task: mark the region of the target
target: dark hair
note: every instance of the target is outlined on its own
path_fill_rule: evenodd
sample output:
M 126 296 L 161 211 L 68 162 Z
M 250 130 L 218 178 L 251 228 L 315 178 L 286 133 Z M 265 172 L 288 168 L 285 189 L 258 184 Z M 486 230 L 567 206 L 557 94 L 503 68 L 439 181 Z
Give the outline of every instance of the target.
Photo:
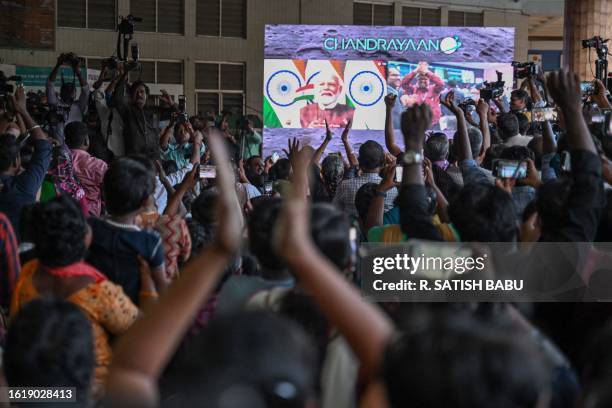
M 526 103 L 528 103 L 530 99 L 530 97 L 526 90 L 520 89 L 516 89 L 511 92 L 511 97 L 519 98 L 520 99 Z
M 42 265 L 52 267 L 64 266 L 72 264 L 81 260 L 85 257 L 86 251 L 85 237 L 87 232 L 87 224 L 84 216 L 78 204 L 69 195 L 62 195 L 44 203 L 39 203 L 32 207 L 30 215 L 33 242 L 35 246 L 35 252 Z
M 64 129 L 65 138 L 65 142 L 67 146 L 71 149 L 75 149 L 85 145 L 88 139 L 88 130 L 87 125 L 83 122 L 78 121 L 74 121 L 67 124 Z
M 75 387 L 77 401 L 83 403 L 77 406 L 87 406 L 95 365 L 94 344 L 91 325 L 82 311 L 71 302 L 45 298 L 38 298 L 29 302 L 15 315 L 10 324 L 7 335 L 3 366 L 6 379 L 10 387 Z
M 0 171 L 5 171 L 16 161 L 19 156 L 20 148 L 14 135 L 7 133 L 0 135 Z
M 525 114 L 520 112 L 518 113 L 514 113 L 514 114 L 517 118 L 519 130 L 520 135 L 526 135 L 531 126 L 531 124 L 529 120 Z
M 360 146 L 359 151 L 359 166 L 366 171 L 370 171 L 382 167 L 384 164 L 385 157 L 383 148 L 380 144 L 372 140 L 369 140 Z
M 530 141 L 527 146 L 534 155 L 534 163 L 537 169 L 541 169 L 541 159 L 543 155 L 543 139 L 540 135 L 536 137 L 533 137 Z
M 291 164 L 288 158 L 281 158 L 269 169 L 269 176 L 271 180 L 289 180 L 291 172 Z
M 499 135 L 504 142 L 510 138 L 519 134 L 519 125 L 518 120 L 515 114 L 511 113 L 500 113 L 497 117 L 497 126 Z
M 253 210 L 249 216 L 248 223 L 249 247 L 250 251 L 258 260 L 260 264 L 268 269 L 277 271 L 285 268 L 284 264 L 277 256 L 272 246 L 273 234 L 276 221 L 280 213 L 282 200 L 278 199 L 267 199 L 259 201 L 253 201 Z
M 203 190 L 191 204 L 191 211 L 193 219 L 205 227 L 211 227 L 216 221 L 216 215 L 215 206 L 217 198 L 219 194 L 216 188 L 208 188 L 210 189 Z
M 442 133 L 435 133 L 430 136 L 425 143 L 424 148 L 424 154 L 429 160 L 434 161 L 439 161 L 447 159 L 449 152 L 449 143 L 448 139 L 446 135 Z
M 482 148 L 483 140 L 483 136 L 481 130 L 473 126 L 468 126 L 467 130 L 467 134 L 469 141 L 472 153 L 472 158 L 474 159 L 478 157 Z M 455 152 L 454 156 L 458 156 L 456 150 L 458 145 L 455 143 L 453 143 L 453 148 Z M 458 136 L 458 130 L 454 134 L 454 139 L 457 140 Z
M 432 169 L 434 177 L 434 181 L 444 196 L 448 200 L 452 200 L 455 195 L 458 194 L 461 189 L 461 185 L 460 185 L 448 174 L 449 173 L 438 166 L 434 165 L 433 164 Z
M 472 151 L 472 155 L 474 159 L 479 156 L 482 148 L 483 142 L 483 136 L 481 130 L 475 127 L 471 126 L 468 129 L 468 137 L 470 145 Z
M 568 199 L 573 185 L 573 180 L 568 177 L 561 177 L 544 183 L 538 190 L 536 198 L 537 202 L 537 207 L 541 224 L 543 239 L 545 239 L 546 234 L 562 225 L 571 225 L 569 218 L 569 203 Z
M 133 159 L 124 157 L 117 159 L 111 163 L 104 177 L 103 186 L 103 190 L 107 211 L 112 215 L 119 216 L 129 214 L 138 210 L 143 204 L 147 198 L 153 194 L 155 187 L 154 176 L 144 165 Z
M 371 203 L 375 196 L 376 190 L 378 186 L 376 183 L 366 183 L 359 188 L 356 193 L 354 202 L 358 215 L 359 219 L 366 220 Z
M 514 160 L 523 161 L 529 159 L 535 160 L 535 153 L 525 146 L 514 145 L 516 146 L 510 146 L 506 147 L 501 151 L 500 158 L 507 160 Z
M 487 149 L 482 165 L 482 167 L 488 170 L 492 170 L 493 161 L 500 158 L 502 153 L 506 148 L 506 146 L 502 144 L 493 144 Z
M 339 186 L 343 179 L 344 175 L 344 164 L 341 158 L 337 155 L 328 155 L 322 162 L 321 173 L 323 181 L 330 197 L 330 199 L 334 197 L 338 186 Z
M 351 253 L 349 233 L 350 223 L 346 215 L 331 204 L 319 203 L 314 203 L 311 209 L 310 228 L 313 241 L 322 253 L 335 265 L 342 271 L 349 266 Z
M 411 406 L 420 407 L 441 407 L 451 405 L 458 408 L 505 407 L 535 407 L 541 394 L 548 389 L 549 380 L 546 367 L 537 349 L 530 340 L 530 335 L 519 336 L 508 326 L 492 322 L 482 322 L 465 312 L 430 312 L 430 316 L 424 317 L 422 312 L 413 318 L 405 333 L 387 347 L 383 368 L 383 376 L 391 408 Z
M 258 406 L 275 407 L 304 407 L 308 399 L 312 397 L 316 379 L 316 353 L 312 343 L 304 331 L 295 323 L 274 313 L 259 311 L 257 312 L 242 312 L 227 318 L 214 319 L 190 346 L 179 363 L 180 368 L 173 380 L 174 386 L 181 390 L 185 399 L 184 406 L 196 405 L 217 408 L 227 405 L 221 404 L 222 397 L 232 396 L 232 406 L 254 407 Z
M 175 161 L 173 160 L 165 160 L 161 162 L 163 170 L 167 175 L 172 174 L 178 171 L 179 170 L 177 165 Z
M 149 88 L 144 81 L 140 80 L 138 80 L 134 82 L 129 86 L 128 93 L 130 97 L 133 97 L 138 87 L 143 86 L 145 90 L 147 96 L 149 96 L 150 92 Z
M 504 191 L 494 185 L 482 183 L 471 183 L 464 186 L 454 199 L 450 203 L 448 211 L 452 223 L 458 231 L 462 242 L 476 241 L 481 242 L 512 242 L 516 240 L 518 230 L 515 207 L 511 196 Z

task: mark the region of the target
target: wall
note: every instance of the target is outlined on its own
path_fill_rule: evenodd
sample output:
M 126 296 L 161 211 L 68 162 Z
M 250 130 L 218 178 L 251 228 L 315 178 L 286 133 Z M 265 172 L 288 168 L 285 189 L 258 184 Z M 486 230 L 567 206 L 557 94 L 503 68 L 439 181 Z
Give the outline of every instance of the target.
M 184 73 L 184 90 L 190 101 L 195 101 L 195 65 L 196 61 L 233 62 L 244 62 L 246 66 L 246 100 L 247 112 L 261 112 L 263 71 L 263 32 L 265 24 L 285 23 L 290 24 L 352 24 L 353 0 L 247 0 L 247 39 L 240 39 L 196 36 L 195 17 L 196 0 L 185 0 L 185 35 L 137 32 L 134 36 L 140 47 L 142 59 L 183 61 Z M 108 57 L 115 51 L 116 32 L 107 30 L 56 28 L 56 49 L 52 51 L 0 49 L 0 63 L 40 66 L 53 66 L 60 52 L 73 51 L 84 57 Z M 423 2 L 383 0 L 378 3 L 396 3 L 396 23 L 402 5 L 434 7 L 442 7 L 442 22 L 447 21 L 448 8 L 469 11 L 480 11 L 484 6 L 484 26 L 512 26 L 517 28 L 515 44 L 516 60 L 526 60 L 528 47 L 528 16 L 520 14 L 520 4 L 504 1 L 505 8 L 489 1 L 466 0 Z M 118 15 L 129 15 L 129 0 L 118 0 Z M 190 114 L 195 112 L 195 103 L 189 103 Z

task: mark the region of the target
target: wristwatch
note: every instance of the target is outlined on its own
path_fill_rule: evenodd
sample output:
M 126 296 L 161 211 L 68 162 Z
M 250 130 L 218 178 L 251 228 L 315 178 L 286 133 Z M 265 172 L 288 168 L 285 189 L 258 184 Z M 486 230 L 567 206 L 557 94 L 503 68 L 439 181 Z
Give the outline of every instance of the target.
M 418 164 L 422 164 L 423 162 L 423 156 L 420 152 L 412 150 L 407 150 L 404 154 L 402 159 L 402 163 L 404 166 Z

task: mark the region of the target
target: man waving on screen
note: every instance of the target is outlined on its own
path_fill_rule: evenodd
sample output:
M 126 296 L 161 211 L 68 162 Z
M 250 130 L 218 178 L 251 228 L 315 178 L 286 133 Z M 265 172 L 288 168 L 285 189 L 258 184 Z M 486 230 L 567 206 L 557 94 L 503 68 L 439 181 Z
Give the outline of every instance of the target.
M 441 109 L 439 99 L 441 93 L 444 89 L 444 81 L 430 70 L 427 62 L 421 61 L 415 70 L 405 76 L 401 83 L 400 87 L 403 89 L 404 93 L 400 100 L 405 107 L 409 107 L 415 104 L 421 104 L 425 103 L 429 105 L 432 111 L 432 126 L 437 125 L 440 119 L 441 113 Z M 416 85 L 411 84 L 415 77 L 417 78 Z

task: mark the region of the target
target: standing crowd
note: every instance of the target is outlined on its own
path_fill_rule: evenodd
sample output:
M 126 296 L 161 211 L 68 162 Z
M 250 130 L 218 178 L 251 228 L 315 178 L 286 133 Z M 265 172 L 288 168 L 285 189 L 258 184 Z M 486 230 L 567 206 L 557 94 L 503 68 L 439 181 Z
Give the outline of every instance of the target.
M 127 70 L 103 71 L 91 90 L 80 74 L 79 64 L 72 66 L 81 88 L 78 99 L 74 84 L 63 84 L 58 96 L 53 86 L 61 58 L 48 80 L 47 98 L 53 117 L 35 114 L 21 85 L 0 117 L 0 286 L 2 381 L 11 387 L 75 387 L 78 406 L 327 407 L 608 407 L 612 402 L 611 308 L 605 303 L 562 303 L 519 305 L 508 303 L 372 303 L 360 295 L 359 242 L 403 242 L 412 239 L 453 242 L 508 242 L 524 249 L 537 242 L 611 242 L 612 228 L 612 135 L 592 115 L 612 108 L 603 85 L 597 81 L 594 95 L 582 96 L 577 76 L 564 70 L 526 79 L 526 90 L 513 91 L 508 108 L 502 102 L 479 100 L 474 114 L 457 104 L 452 88 L 440 94 L 442 109 L 456 118 L 458 131 L 451 139 L 441 132 L 428 132 L 433 115 L 429 105 L 416 103 L 404 110 L 399 124 L 404 148 L 397 141 L 393 116 L 397 95 L 386 96 L 385 147 L 370 139 L 353 152 L 348 122 L 341 136 L 346 154 L 324 154 L 334 134 L 328 127 L 322 146 L 303 146 L 289 139 L 285 157 L 261 157 L 261 137 L 249 120 L 242 120 L 239 131 L 231 131 L 227 115 L 209 113 L 188 118 L 167 94 L 162 97 L 165 112 L 151 108 L 146 83 L 128 81 Z M 496 158 L 522 162 L 527 168 L 525 176 L 500 177 L 493 168 Z M 556 107 L 559 119 L 535 122 L 530 106 L 546 104 Z

